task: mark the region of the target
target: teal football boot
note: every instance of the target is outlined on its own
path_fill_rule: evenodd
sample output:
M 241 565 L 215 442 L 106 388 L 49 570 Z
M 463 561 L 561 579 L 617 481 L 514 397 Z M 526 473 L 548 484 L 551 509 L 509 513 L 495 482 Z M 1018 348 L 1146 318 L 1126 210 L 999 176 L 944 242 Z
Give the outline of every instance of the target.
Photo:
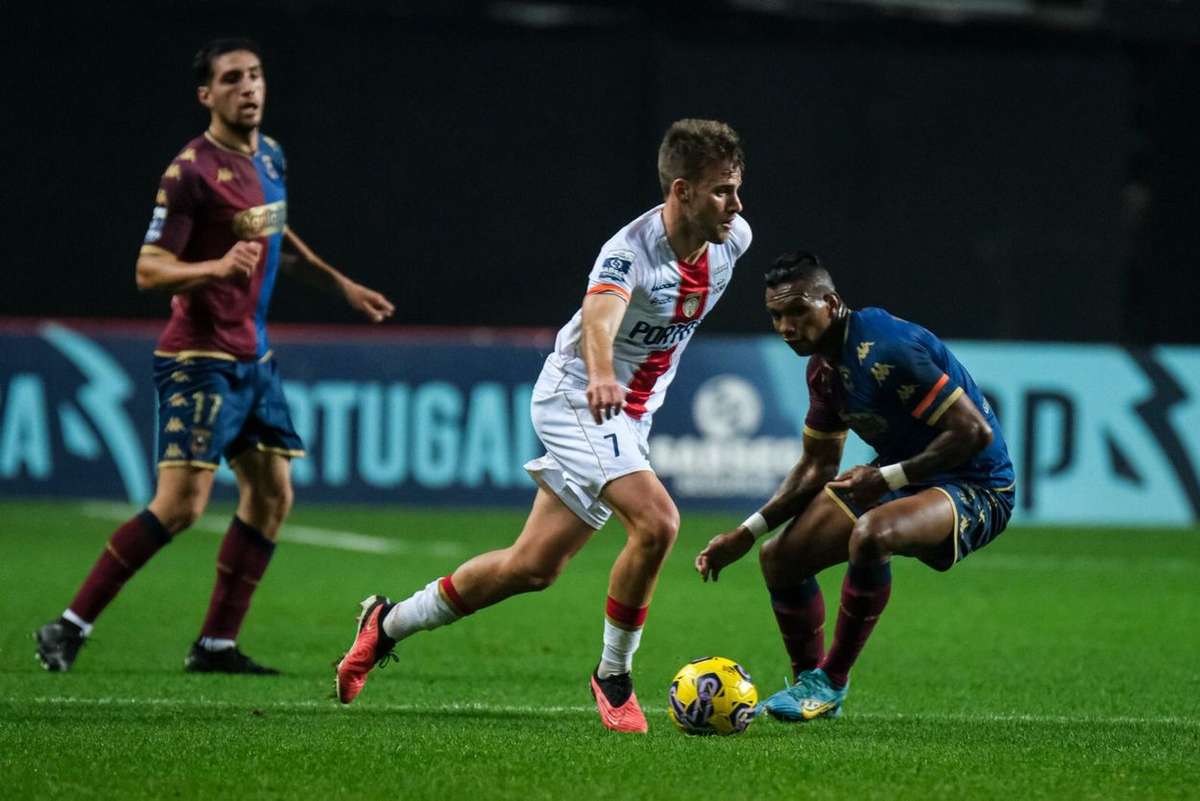
M 787 722 L 800 722 L 813 720 L 819 717 L 836 718 L 842 714 L 842 703 L 847 693 L 849 684 L 842 688 L 834 688 L 824 671 L 819 668 L 800 673 L 795 683 L 772 695 L 764 702 L 763 709 L 774 718 Z

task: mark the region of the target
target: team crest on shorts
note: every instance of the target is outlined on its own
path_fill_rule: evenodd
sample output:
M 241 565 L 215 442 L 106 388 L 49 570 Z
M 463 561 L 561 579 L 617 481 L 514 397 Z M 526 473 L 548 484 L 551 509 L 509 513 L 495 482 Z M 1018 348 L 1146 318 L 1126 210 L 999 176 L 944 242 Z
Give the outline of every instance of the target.
M 193 456 L 198 456 L 207 452 L 211 443 L 212 432 L 206 429 L 192 428 L 191 437 L 189 448 Z
M 692 293 L 685 298 L 682 304 L 682 310 L 684 317 L 691 319 L 697 312 L 701 302 L 702 293 Z

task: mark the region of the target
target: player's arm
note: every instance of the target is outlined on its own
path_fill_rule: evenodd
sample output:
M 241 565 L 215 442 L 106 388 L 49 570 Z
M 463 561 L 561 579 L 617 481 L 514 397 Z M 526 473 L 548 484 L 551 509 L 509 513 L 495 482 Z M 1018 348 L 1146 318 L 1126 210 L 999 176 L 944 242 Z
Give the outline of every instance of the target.
M 613 364 L 613 343 L 627 307 L 627 301 L 624 296 L 615 292 L 592 292 L 585 296 L 582 307 L 582 355 L 588 370 L 589 381 L 586 393 L 589 409 L 595 422 L 600 425 L 604 420 L 619 415 L 624 406 L 625 390 L 616 379 Z
M 870 505 L 885 493 L 959 466 L 990 445 L 993 438 L 991 427 L 978 408 L 965 393 L 961 393 L 933 424 L 940 432 L 921 453 L 893 465 L 877 467 L 869 465 L 858 466 L 837 477 L 829 486 L 846 490 L 855 502 L 864 506 Z
M 722 533 L 713 538 L 695 559 L 694 566 L 704 580 L 717 580 L 721 570 L 749 552 L 759 537 L 802 513 L 827 483 L 836 476 L 845 444 L 846 432 L 822 433 L 806 428 L 803 440 L 803 452 L 800 460 L 792 469 L 767 504 L 732 531 Z
M 255 269 L 261 254 L 261 245 L 257 242 L 239 241 L 220 259 L 197 262 L 183 262 L 172 252 L 163 248 L 147 245 L 143 245 L 136 263 L 135 278 L 139 291 L 162 291 L 174 294 L 192 290 L 218 280 L 231 279 L 248 281 Z
M 321 258 L 289 227 L 284 228 L 284 238 L 292 253 L 283 254 L 279 265 L 285 273 L 319 290 L 333 294 L 340 294 L 348 304 L 373 322 L 380 322 L 394 314 L 394 306 L 384 295 L 351 280 Z

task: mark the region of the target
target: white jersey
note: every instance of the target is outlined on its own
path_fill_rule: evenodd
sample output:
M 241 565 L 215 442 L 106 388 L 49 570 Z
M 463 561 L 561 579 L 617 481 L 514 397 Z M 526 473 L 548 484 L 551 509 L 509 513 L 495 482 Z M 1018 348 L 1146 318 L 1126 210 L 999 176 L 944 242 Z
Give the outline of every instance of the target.
M 613 344 L 613 365 L 616 378 L 626 390 L 625 413 L 636 419 L 648 418 L 662 403 L 686 345 L 704 317 L 714 308 L 730 281 L 736 260 L 746 252 L 752 240 L 751 228 L 741 216 L 735 216 L 729 238 L 722 244 L 710 243 L 694 265 L 677 259 L 668 241 L 660 204 L 627 224 L 603 246 L 590 273 L 587 293 L 617 293 L 629 303 Z M 583 317 L 581 308 L 557 334 L 555 350 L 547 359 L 541 378 L 546 379 L 564 378 L 585 389 L 588 384 L 587 369 L 580 350 Z

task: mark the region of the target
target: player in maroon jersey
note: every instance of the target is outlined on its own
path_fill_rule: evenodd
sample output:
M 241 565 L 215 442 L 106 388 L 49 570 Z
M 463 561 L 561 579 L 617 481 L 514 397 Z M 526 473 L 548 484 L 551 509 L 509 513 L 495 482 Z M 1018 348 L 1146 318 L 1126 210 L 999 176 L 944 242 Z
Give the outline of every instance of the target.
M 303 455 L 303 445 L 292 425 L 275 360 L 267 342 L 265 318 L 279 268 L 346 301 L 374 323 L 393 315 L 393 306 L 382 294 L 353 282 L 321 259 L 287 226 L 286 161 L 278 143 L 259 132 L 265 98 L 265 78 L 257 45 L 245 39 L 220 39 L 203 46 L 194 63 L 200 103 L 210 111 L 210 128 L 185 146 L 163 173 L 152 218 L 135 268 L 138 289 L 170 292 L 172 314 L 154 352 L 159 408 L 157 491 L 149 506 L 117 529 L 63 615 L 36 631 L 37 656 L 47 671 L 69 670 L 95 621 L 124 585 L 161 547 L 190 526 L 206 508 L 218 464 L 223 455 L 238 477 L 239 505 L 218 554 L 216 582 L 200 635 L 184 660 L 189 672 L 276 673 L 245 656 L 235 642 L 254 591 L 268 565 L 281 526 L 291 507 L 290 458 Z

